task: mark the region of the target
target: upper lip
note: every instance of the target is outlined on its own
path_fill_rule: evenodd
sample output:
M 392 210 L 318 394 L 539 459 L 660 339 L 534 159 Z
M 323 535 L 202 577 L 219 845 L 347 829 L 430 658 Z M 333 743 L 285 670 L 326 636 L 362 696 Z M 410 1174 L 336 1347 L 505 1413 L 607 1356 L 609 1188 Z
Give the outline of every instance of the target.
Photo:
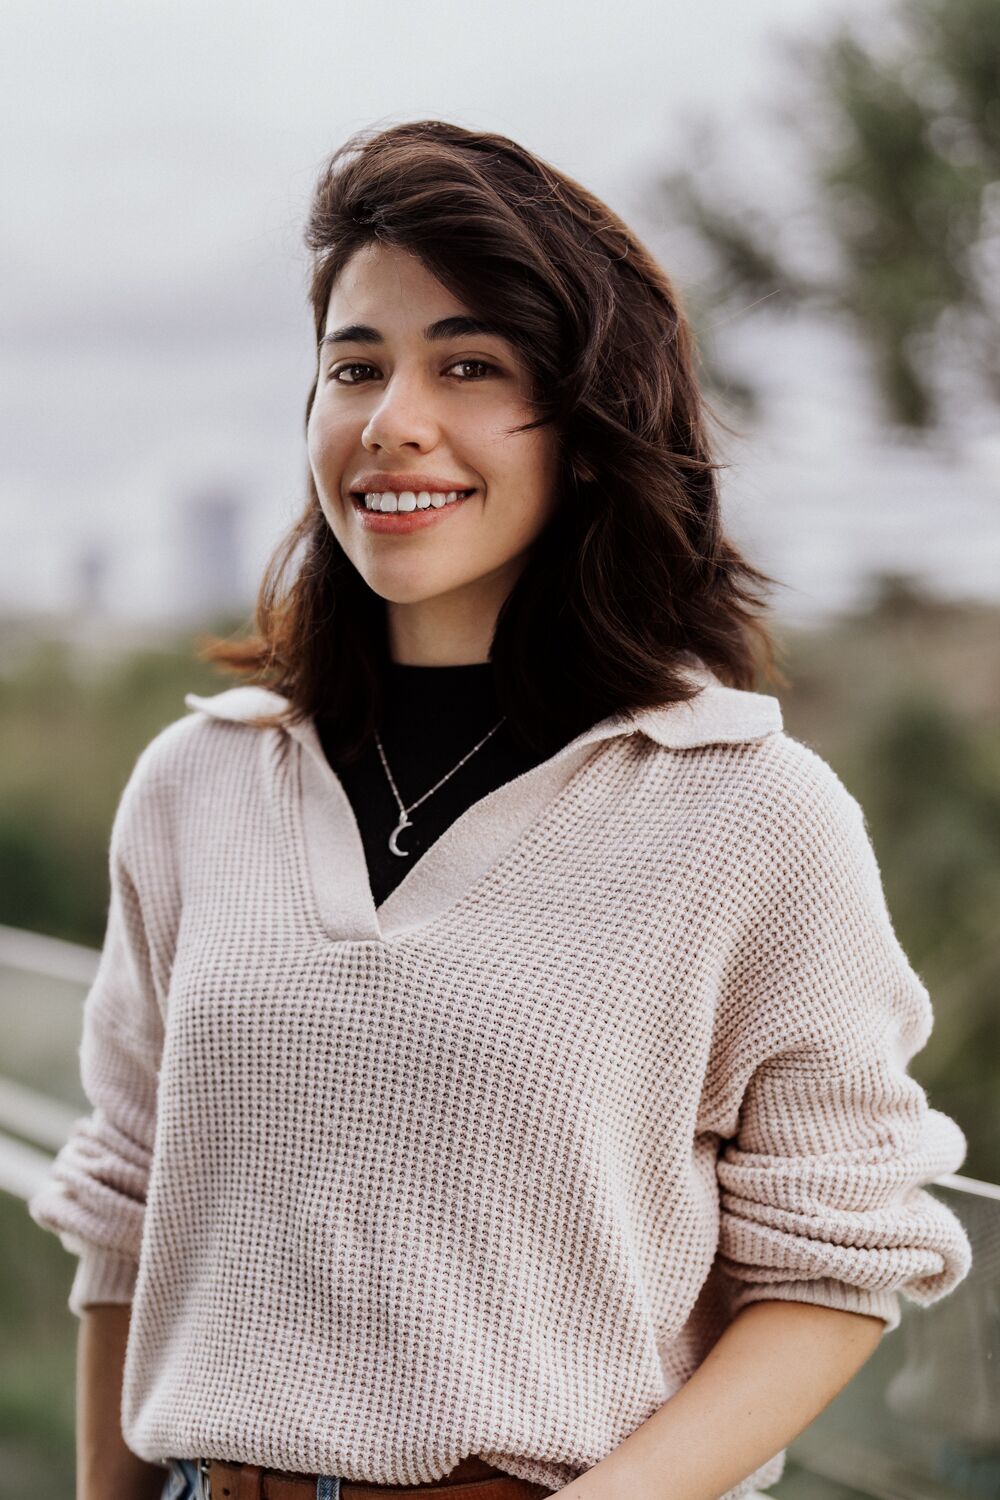
M 353 493 L 390 492 L 398 494 L 409 491 L 416 493 L 423 491 L 447 493 L 453 491 L 461 491 L 476 487 L 432 476 L 422 475 L 414 473 L 389 473 L 380 471 L 362 477 L 351 487 Z

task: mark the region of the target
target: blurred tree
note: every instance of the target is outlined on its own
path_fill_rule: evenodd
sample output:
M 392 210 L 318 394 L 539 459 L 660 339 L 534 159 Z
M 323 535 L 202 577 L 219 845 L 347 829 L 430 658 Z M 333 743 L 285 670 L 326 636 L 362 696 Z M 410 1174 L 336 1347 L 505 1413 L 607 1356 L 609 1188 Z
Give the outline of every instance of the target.
M 969 1156 L 963 1172 L 997 1181 L 1000 1158 L 1000 1116 L 995 1108 L 1000 1037 L 1000 952 L 993 915 L 1000 905 L 1000 763 L 996 733 L 978 734 L 958 718 L 925 686 L 890 701 L 865 737 L 865 816 L 876 835 L 893 916 L 906 951 L 930 989 L 935 1008 L 933 1043 L 919 1066 L 933 1082 L 941 1108 L 955 1115 L 969 1134 Z
M 158 731 L 185 713 L 184 696 L 187 691 L 212 695 L 234 684 L 235 679 L 195 659 L 193 642 L 187 629 L 166 635 L 158 648 L 129 646 L 126 631 L 119 650 L 95 660 L 63 638 L 41 635 L 32 644 L 24 643 L 15 664 L 0 674 L 0 923 L 32 929 L 97 947 L 104 935 L 108 893 L 108 842 L 115 809 L 138 755 Z M 243 623 L 227 617 L 206 622 L 208 628 L 223 635 Z
M 927 429 L 947 422 L 947 392 L 1000 402 L 1000 3 L 996 0 L 901 0 L 881 15 L 880 43 L 866 42 L 843 23 L 820 42 L 793 40 L 778 44 L 789 65 L 780 103 L 771 110 L 772 121 L 802 155 L 808 198 L 801 210 L 780 220 L 766 203 L 724 186 L 718 161 L 713 172 L 705 158 L 718 134 L 701 122 L 691 144 L 694 169 L 666 174 L 657 186 L 672 223 L 686 226 L 709 257 L 713 272 L 689 300 L 710 378 L 743 408 L 754 408 L 754 391 L 720 367 L 703 309 L 710 305 L 713 323 L 724 307 L 766 301 L 772 309 L 807 307 L 849 322 L 868 351 L 888 419 L 910 429 Z

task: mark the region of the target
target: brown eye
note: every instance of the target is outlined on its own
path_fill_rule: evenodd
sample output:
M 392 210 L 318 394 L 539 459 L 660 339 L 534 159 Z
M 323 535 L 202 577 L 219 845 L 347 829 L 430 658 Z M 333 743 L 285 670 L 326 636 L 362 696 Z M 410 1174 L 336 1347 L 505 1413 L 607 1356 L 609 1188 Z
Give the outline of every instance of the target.
M 451 368 L 454 369 L 460 366 L 471 366 L 486 372 L 497 372 L 497 367 L 483 360 L 471 359 L 464 359 L 456 362 Z M 464 377 L 460 383 L 469 383 L 470 379 L 473 380 L 483 377 Z
M 338 378 L 344 371 L 371 370 L 373 367 L 367 364 L 356 362 L 352 362 L 338 367 L 330 372 L 329 378 L 339 383 L 350 385 L 360 383 L 352 379 L 348 381 L 342 381 Z

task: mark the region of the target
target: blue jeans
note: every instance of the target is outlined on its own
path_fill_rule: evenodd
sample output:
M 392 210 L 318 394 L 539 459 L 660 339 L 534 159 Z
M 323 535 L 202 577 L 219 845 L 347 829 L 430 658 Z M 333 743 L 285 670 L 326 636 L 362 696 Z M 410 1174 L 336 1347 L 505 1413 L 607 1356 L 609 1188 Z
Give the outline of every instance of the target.
M 169 1472 L 161 1496 L 161 1500 L 201 1500 L 202 1492 L 197 1466 L 194 1462 L 184 1459 L 171 1459 L 169 1465 Z
M 196 1462 L 188 1459 L 171 1459 L 168 1475 L 160 1500 L 204 1500 L 204 1490 L 200 1473 Z M 317 1500 L 340 1500 L 340 1487 L 341 1481 L 339 1476 L 320 1476 L 317 1480 Z

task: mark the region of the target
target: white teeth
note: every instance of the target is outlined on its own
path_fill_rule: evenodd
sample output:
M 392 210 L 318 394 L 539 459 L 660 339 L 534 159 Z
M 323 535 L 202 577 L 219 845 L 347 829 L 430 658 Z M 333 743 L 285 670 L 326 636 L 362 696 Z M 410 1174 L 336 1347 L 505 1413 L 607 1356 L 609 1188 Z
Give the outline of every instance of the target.
M 437 508 L 454 503 L 459 499 L 463 492 L 453 491 L 447 493 L 422 491 L 418 493 L 407 491 L 397 495 L 393 492 L 369 492 L 365 494 L 364 501 L 366 508 L 373 511 L 394 512 L 404 512 L 431 507 Z

